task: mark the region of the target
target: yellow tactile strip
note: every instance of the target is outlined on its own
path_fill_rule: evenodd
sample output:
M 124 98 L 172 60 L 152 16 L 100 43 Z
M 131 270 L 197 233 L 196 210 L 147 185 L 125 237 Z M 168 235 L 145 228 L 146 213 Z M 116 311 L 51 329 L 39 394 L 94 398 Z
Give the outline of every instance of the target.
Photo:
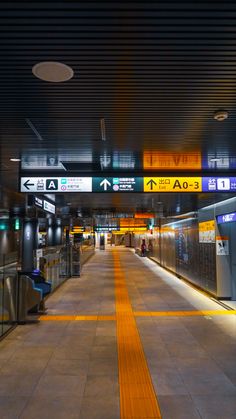
M 117 316 L 113 315 L 44 315 L 39 317 L 39 320 L 44 321 L 115 321 Z
M 131 419 L 136 418 L 143 419 L 152 418 L 161 419 L 161 414 L 149 371 L 134 316 L 125 282 L 125 278 L 121 268 L 118 252 L 114 251 L 113 254 L 114 259 L 116 308 L 117 330 L 118 364 L 120 392 L 120 419 Z
M 200 316 L 207 316 L 236 315 L 236 310 L 206 310 L 202 311 L 170 311 L 148 312 L 133 312 L 133 317 L 177 317 Z M 118 316 L 114 315 L 44 315 L 39 317 L 39 321 L 116 321 Z M 0 321 L 2 319 L 0 316 Z M 3 320 L 6 320 L 5 317 Z
M 174 316 L 178 317 L 197 316 L 205 316 L 230 315 L 234 315 L 236 314 L 236 310 L 228 310 L 224 309 L 226 310 L 216 310 L 186 311 L 168 311 L 148 312 L 135 312 L 133 313 L 135 317 L 155 317 Z

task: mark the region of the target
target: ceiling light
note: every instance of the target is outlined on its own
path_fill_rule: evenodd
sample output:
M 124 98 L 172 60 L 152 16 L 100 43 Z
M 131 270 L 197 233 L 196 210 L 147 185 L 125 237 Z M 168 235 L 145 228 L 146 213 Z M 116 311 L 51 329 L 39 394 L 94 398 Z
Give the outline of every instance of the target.
M 73 77 L 74 73 L 73 69 L 65 64 L 58 62 L 48 61 L 44 61 L 46 62 L 41 62 L 33 66 L 32 71 L 35 76 L 40 79 L 44 81 L 53 82 L 57 83 L 67 81 L 71 79 Z
M 19 158 L 10 158 L 10 161 L 15 162 L 19 162 L 22 160 Z
M 210 162 L 217 162 L 221 161 L 221 158 L 212 158 L 211 157 Z
M 225 110 L 219 110 L 215 112 L 214 115 L 214 119 L 221 122 L 228 118 L 229 115 L 227 111 Z

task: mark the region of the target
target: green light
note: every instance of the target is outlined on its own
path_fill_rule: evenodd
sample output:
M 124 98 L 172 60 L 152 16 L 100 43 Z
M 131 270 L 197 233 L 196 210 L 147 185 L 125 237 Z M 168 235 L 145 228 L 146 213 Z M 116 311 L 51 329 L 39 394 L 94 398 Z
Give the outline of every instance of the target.
M 18 218 L 16 218 L 15 221 L 14 229 L 17 231 L 18 230 L 20 230 L 20 219 Z
M 0 221 L 0 230 L 3 231 L 8 230 L 9 227 L 7 222 L 4 220 L 5 221 L 1 220 Z

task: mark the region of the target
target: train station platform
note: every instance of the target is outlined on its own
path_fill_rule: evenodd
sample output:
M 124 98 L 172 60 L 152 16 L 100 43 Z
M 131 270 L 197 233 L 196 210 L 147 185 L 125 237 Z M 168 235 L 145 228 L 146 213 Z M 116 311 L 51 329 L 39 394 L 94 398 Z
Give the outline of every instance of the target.
M 85 266 L 81 277 L 69 279 L 46 301 L 47 313 L 29 324 L 16 327 L 0 344 L 0 417 L 26 419 L 51 418 L 106 419 L 156 418 L 171 419 L 236 419 L 236 311 L 226 309 L 210 298 L 192 288 L 148 259 L 139 257 L 130 249 L 118 247 L 103 251 L 97 251 Z

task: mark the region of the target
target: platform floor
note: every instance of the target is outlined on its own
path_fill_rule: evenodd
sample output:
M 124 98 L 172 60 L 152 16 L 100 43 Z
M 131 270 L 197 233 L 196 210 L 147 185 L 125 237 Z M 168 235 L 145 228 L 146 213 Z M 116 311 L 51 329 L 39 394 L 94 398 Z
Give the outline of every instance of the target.
M 0 418 L 44 419 L 129 419 L 134 418 L 147 419 L 151 418 L 176 419 L 236 419 L 236 312 L 225 310 L 218 304 L 187 285 L 148 259 L 137 256 L 131 249 L 113 248 L 106 251 L 97 251 L 84 268 L 81 278 L 70 279 L 47 300 L 47 316 L 42 316 L 38 323 L 19 326 L 0 343 Z

